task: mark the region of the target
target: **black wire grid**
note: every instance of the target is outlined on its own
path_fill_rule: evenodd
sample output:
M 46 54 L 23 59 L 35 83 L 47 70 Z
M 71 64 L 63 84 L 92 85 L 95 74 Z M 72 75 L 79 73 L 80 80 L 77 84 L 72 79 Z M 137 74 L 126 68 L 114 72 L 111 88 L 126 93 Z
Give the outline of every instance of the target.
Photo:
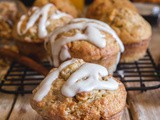
M 158 71 L 151 55 L 149 51 L 147 51 L 147 53 L 145 57 L 136 62 L 130 63 L 121 63 L 118 65 L 117 70 L 114 74 L 114 76 L 118 78 L 123 82 L 125 86 L 127 91 L 136 90 L 145 91 L 149 90 L 156 89 L 160 88 L 160 71 Z M 30 94 L 35 87 L 43 80 L 44 76 L 43 76 L 32 70 L 15 62 L 14 61 L 8 71 L 3 80 L 0 81 L 0 91 L 5 93 L 12 94 Z M 51 67 L 49 63 L 48 62 L 44 62 L 43 65 L 49 69 L 51 69 Z

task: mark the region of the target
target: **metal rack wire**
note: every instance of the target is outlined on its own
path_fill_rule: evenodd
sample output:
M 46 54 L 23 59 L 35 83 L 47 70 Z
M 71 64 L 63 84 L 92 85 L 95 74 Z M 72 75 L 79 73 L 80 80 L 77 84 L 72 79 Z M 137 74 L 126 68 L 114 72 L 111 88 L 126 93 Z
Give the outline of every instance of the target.
M 152 57 L 149 51 L 147 51 L 147 53 L 145 57 L 136 62 L 130 63 L 120 63 L 117 68 L 117 70 L 114 74 L 114 76 L 118 78 L 125 84 L 126 90 L 130 91 L 133 90 L 147 91 L 148 90 L 156 89 L 160 88 L 160 71 L 157 70 L 156 66 Z M 10 94 L 27 94 L 31 93 L 34 88 L 43 80 L 44 76 L 41 75 L 34 71 L 15 62 L 13 62 L 3 80 L 0 81 L 0 92 L 2 92 Z M 51 67 L 49 63 L 48 62 L 44 62 L 43 65 L 49 69 L 51 69 Z

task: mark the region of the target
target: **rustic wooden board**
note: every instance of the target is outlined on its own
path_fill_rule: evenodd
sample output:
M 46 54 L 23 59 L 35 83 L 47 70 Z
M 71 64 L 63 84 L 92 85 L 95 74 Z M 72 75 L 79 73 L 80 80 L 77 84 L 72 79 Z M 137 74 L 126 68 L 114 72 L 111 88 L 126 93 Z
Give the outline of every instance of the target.
M 4 120 L 7 119 L 7 118 L 12 107 L 12 105 L 14 101 L 15 95 L 11 95 L 0 93 L 0 120 Z
M 122 115 L 122 120 L 131 120 L 128 108 L 126 107 L 124 110 L 123 117 Z
M 23 96 L 18 96 L 18 97 L 13 110 L 9 119 L 10 120 L 42 120 L 42 119 L 31 107 L 29 102 L 31 97 L 31 95 L 27 95 Z
M 160 89 L 157 90 L 149 91 L 142 93 L 138 93 L 137 91 L 134 95 L 133 92 L 129 92 L 128 98 L 129 108 L 130 106 L 130 111 L 132 115 L 133 120 L 160 120 Z

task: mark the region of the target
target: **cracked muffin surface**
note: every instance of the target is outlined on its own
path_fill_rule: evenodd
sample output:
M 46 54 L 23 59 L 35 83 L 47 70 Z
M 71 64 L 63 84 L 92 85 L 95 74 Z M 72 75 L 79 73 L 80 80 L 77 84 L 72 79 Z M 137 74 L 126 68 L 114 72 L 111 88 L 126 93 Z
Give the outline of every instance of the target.
M 62 94 L 62 90 L 61 90 L 63 86 L 72 75 L 82 67 L 86 63 L 82 60 L 77 59 L 72 63 L 65 67 L 61 70 L 58 76 L 51 84 L 50 88 L 48 92 L 42 99 L 37 101 L 35 98 L 35 96 L 40 89 L 43 85 L 44 84 L 40 84 L 33 92 L 33 96 L 31 100 L 31 106 L 44 118 L 50 120 L 58 120 L 56 119 L 63 120 L 110 120 L 114 119 L 115 120 L 119 120 L 121 115 L 120 113 L 122 112 L 125 106 L 126 98 L 126 92 L 123 84 L 118 80 L 114 78 L 110 75 L 104 76 L 99 75 L 98 79 L 101 81 L 106 81 L 111 78 L 112 78 L 118 83 L 119 87 L 115 90 L 95 89 L 91 91 L 85 92 L 87 91 L 77 93 L 77 94 L 72 97 L 66 97 L 66 96 Z M 82 79 L 78 79 L 77 82 L 81 81 L 88 79 L 87 76 Z M 55 72 L 58 68 L 57 69 L 53 69 L 49 74 Z

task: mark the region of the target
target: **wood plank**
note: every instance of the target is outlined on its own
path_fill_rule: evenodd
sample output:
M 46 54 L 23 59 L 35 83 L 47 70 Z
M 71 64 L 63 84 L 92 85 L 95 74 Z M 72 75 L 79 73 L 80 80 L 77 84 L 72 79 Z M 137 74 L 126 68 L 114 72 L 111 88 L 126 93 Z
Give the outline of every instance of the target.
M 132 115 L 133 119 L 134 120 L 159 120 L 160 118 L 160 100 L 159 102 L 160 98 L 160 89 L 155 90 L 149 91 L 142 93 L 138 93 L 134 94 L 130 92 L 129 93 L 129 97 L 128 102 L 130 107 L 130 111 Z
M 19 95 L 14 107 L 14 108 L 9 119 L 10 120 L 42 120 L 42 118 L 35 112 L 37 111 L 34 111 L 31 107 L 29 102 L 30 102 L 31 95 L 19 96 L 21 95 Z
M 121 119 L 122 120 L 132 120 L 130 118 L 129 111 L 127 107 L 125 107 L 123 115 Z
M 10 111 L 11 110 L 15 95 L 11 95 L 0 93 L 0 120 L 4 120 L 7 119 L 8 116 Z

